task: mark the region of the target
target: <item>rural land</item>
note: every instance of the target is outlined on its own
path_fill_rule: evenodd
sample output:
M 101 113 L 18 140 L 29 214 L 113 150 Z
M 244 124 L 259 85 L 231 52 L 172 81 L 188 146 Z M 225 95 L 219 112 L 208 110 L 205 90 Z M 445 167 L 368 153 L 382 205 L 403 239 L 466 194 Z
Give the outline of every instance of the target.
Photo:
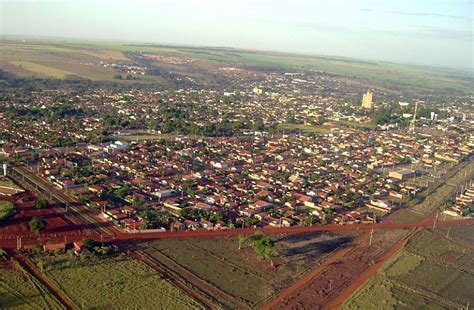
M 474 79 L 469 71 L 344 58 L 239 49 L 64 40 L 3 39 L 0 43 L 0 309 L 456 309 L 469 309 L 474 303 Z

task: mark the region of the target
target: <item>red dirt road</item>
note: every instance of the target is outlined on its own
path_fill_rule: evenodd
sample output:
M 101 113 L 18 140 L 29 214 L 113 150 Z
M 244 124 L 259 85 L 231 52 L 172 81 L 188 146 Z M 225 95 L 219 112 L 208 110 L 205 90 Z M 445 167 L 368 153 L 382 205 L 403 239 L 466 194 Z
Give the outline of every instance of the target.
M 405 246 L 408 241 L 419 229 L 413 229 L 409 234 L 394 245 L 387 251 L 385 253 L 375 264 L 371 266 L 364 272 L 354 281 L 347 287 L 334 299 L 327 305 L 327 309 L 338 309 L 357 289 L 361 287 L 373 276 L 374 276 L 383 265 L 386 262 Z

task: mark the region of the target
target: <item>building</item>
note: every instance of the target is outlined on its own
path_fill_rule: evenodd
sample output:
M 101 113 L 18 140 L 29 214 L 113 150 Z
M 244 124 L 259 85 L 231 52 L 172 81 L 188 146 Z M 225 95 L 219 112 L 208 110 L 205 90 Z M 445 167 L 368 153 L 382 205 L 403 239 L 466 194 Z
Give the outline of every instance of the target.
M 373 108 L 373 93 L 369 90 L 367 93 L 363 95 L 362 102 L 362 107 L 366 109 L 370 109 Z
M 407 179 L 412 178 L 416 175 L 416 172 L 411 170 L 402 169 L 400 170 L 394 171 L 390 171 L 389 173 L 389 177 L 392 178 L 399 180 L 403 180 L 402 181 Z

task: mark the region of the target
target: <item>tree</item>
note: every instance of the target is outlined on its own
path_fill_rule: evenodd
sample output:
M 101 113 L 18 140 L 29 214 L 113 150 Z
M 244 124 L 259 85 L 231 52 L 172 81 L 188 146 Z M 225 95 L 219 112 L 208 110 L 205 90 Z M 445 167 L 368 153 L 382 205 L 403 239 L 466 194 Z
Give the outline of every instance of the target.
M 253 247 L 256 254 L 261 258 L 265 260 L 269 260 L 273 267 L 273 263 L 272 259 L 274 255 L 274 243 L 272 239 L 268 236 L 264 235 L 259 235 L 254 237 L 255 238 L 256 238 L 253 243 Z
M 47 199 L 43 198 L 39 198 L 39 200 L 38 198 L 35 204 L 35 207 L 38 209 L 43 209 L 48 207 L 49 203 Z
M 29 224 L 30 230 L 31 231 L 35 233 L 38 233 L 46 228 L 46 223 L 43 218 L 37 217 L 33 217 Z
M 0 248 L 0 259 L 7 260 L 8 256 L 8 254 L 4 249 Z
M 242 235 L 242 234 L 238 236 L 239 248 L 240 251 L 242 246 L 243 245 L 247 245 L 250 241 L 249 237 L 245 235 Z

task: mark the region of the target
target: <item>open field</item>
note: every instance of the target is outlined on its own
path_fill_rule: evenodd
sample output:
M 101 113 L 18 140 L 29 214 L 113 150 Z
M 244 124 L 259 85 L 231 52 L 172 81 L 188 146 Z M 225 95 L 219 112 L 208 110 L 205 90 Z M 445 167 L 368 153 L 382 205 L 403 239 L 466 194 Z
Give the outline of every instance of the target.
M 174 240 L 159 240 L 140 245 L 141 249 L 149 256 L 161 262 L 166 262 L 167 257 L 178 264 L 174 269 L 184 268 L 199 278 L 213 285 L 215 290 L 221 290 L 226 295 L 230 295 L 228 300 L 218 300 L 228 307 L 233 308 L 238 307 L 237 302 L 243 307 L 256 308 L 264 302 L 318 264 L 334 250 L 352 240 L 352 235 L 314 234 L 305 234 L 297 236 L 279 236 L 275 238 L 277 255 L 274 261 L 277 268 L 272 268 L 269 263 L 257 258 L 251 247 L 245 247 L 239 250 L 237 237 L 225 238 Z
M 313 276 L 295 285 L 281 293 L 278 297 L 264 307 L 264 309 L 321 309 L 327 307 L 336 307 L 339 305 L 329 305 L 332 303 L 337 303 L 338 296 L 343 293 L 354 284 L 358 285 L 361 276 L 369 276 L 372 274 L 370 268 L 384 261 L 386 253 L 398 250 L 398 246 L 410 232 L 404 230 L 396 230 L 392 231 L 382 231 L 374 232 L 372 243 L 370 246 L 368 234 L 362 236 L 353 243 L 351 248 L 347 251 L 342 250 L 340 255 L 330 264 L 321 268 L 317 267 L 312 271 Z M 363 275 L 368 272 L 369 274 Z
M 320 125 L 322 126 L 317 126 L 301 124 L 279 124 L 278 129 L 284 132 L 291 132 L 312 133 L 329 133 L 331 132 L 331 128 L 332 127 Z
M 50 77 L 62 79 L 74 76 L 94 80 L 112 80 L 116 72 L 110 68 L 105 68 L 98 65 L 99 62 L 109 57 L 110 59 L 125 58 L 123 54 L 117 51 L 76 49 L 56 47 L 52 45 L 46 44 L 6 43 L 0 43 L 0 69 L 8 71 L 21 76 Z
M 34 278 L 27 273 L 19 266 L 11 261 L 7 262 L 0 262 L 0 305 L 2 309 L 64 309 L 60 303 Z
M 472 75 L 468 72 L 459 71 L 448 69 L 404 65 L 385 62 L 359 60 L 340 57 L 330 57 L 289 54 L 274 52 L 264 52 L 226 48 L 215 48 L 145 45 L 133 45 L 121 43 L 76 42 L 58 41 L 52 42 L 34 41 L 23 43 L 16 41 L 4 41 L 0 46 L 0 65 L 3 69 L 21 74 L 26 74 L 21 70 L 15 70 L 15 62 L 28 62 L 31 69 L 30 74 L 54 72 L 60 77 L 62 72 L 69 72 L 74 75 L 95 80 L 109 80 L 113 78 L 114 70 L 93 65 L 102 60 L 111 60 L 128 61 L 124 53 L 131 52 L 140 52 L 198 60 L 202 62 L 230 63 L 253 67 L 268 67 L 290 70 L 306 70 L 324 72 L 357 79 L 378 87 L 410 87 L 422 89 L 448 89 L 461 91 L 472 92 Z M 181 68 L 192 77 L 201 78 L 199 71 L 186 69 L 187 65 L 177 66 Z
M 343 309 L 369 309 L 392 308 L 411 309 L 415 307 L 423 306 L 433 309 L 449 309 L 465 307 L 467 303 L 474 303 L 474 290 L 472 286 L 474 279 L 474 249 L 468 245 L 445 238 L 442 231 L 421 230 L 409 241 L 405 248 L 384 265 L 378 274 L 373 277 L 349 299 L 345 302 Z M 455 236 L 467 236 L 472 230 L 472 226 L 467 225 L 453 228 L 451 229 Z
M 46 260 L 45 269 L 46 276 L 66 295 L 73 301 L 78 308 L 95 309 L 148 309 L 152 308 L 159 309 L 199 309 L 204 308 L 167 280 L 161 278 L 156 272 L 141 261 L 128 258 L 125 255 L 113 258 L 80 260 L 78 257 L 73 259 L 65 257 Z
M 53 68 L 53 67 L 48 66 L 28 61 L 13 61 L 9 63 L 17 66 L 38 74 L 62 79 L 62 78 L 66 78 L 68 76 L 73 75 L 73 73 Z

